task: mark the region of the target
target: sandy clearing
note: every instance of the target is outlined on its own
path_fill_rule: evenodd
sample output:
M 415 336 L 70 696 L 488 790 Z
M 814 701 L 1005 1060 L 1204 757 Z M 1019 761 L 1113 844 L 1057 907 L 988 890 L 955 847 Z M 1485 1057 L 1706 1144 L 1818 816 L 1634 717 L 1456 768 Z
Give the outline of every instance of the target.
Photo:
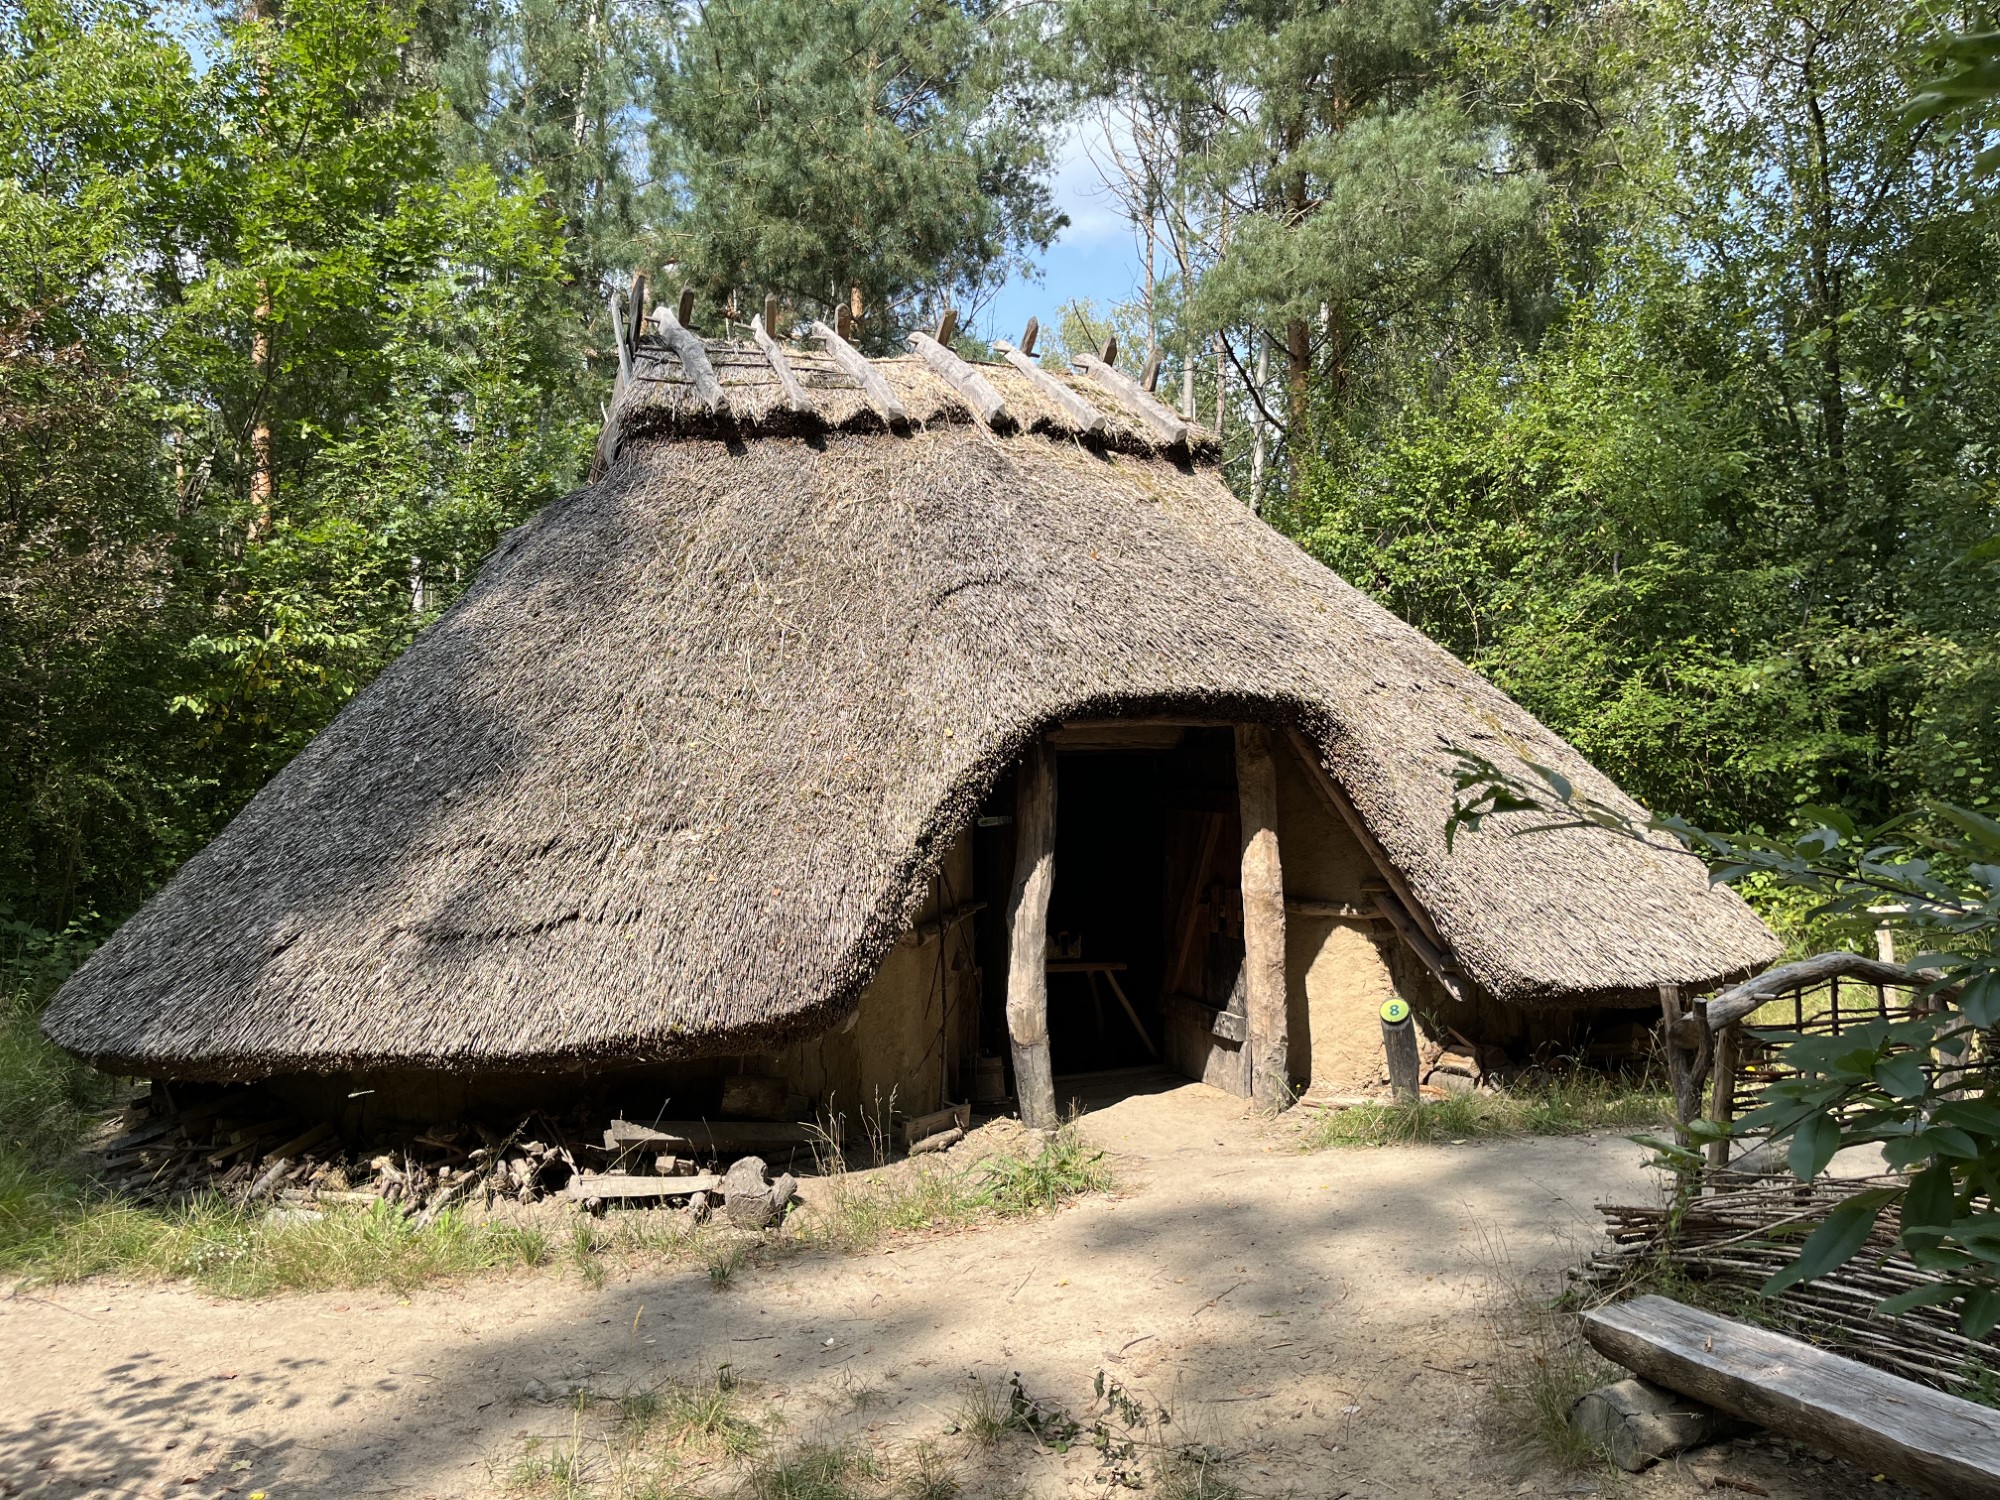
M 0 1301 L 0 1493 L 46 1496 L 187 1495 L 494 1497 L 526 1437 L 563 1437 L 573 1420 L 565 1397 L 580 1386 L 611 1395 L 728 1362 L 794 1434 L 852 1435 L 882 1447 L 940 1434 L 972 1375 L 997 1380 L 1017 1370 L 1029 1391 L 1083 1412 L 1099 1369 L 1148 1394 L 1239 1455 L 1230 1471 L 1249 1493 L 1376 1498 L 1588 1494 L 1605 1480 L 1522 1472 L 1496 1450 L 1488 1417 L 1496 1344 L 1488 1312 L 1511 1277 L 1551 1286 L 1598 1230 L 1593 1201 L 1656 1191 L 1634 1145 L 1608 1136 L 1300 1155 L 1234 1098 L 1191 1084 L 1092 1111 L 1085 1130 L 1118 1161 L 1123 1191 L 1042 1220 L 917 1241 L 857 1257 L 806 1257 L 741 1272 L 719 1292 L 700 1269 L 617 1273 L 598 1290 L 556 1271 L 483 1279 L 415 1294 L 339 1293 L 231 1303 L 185 1288 L 93 1283 Z M 1718 1465 L 1796 1500 L 1898 1492 L 1831 1464 L 1794 1464 L 1764 1448 L 1737 1446 L 1628 1486 L 1644 1496 L 1689 1494 Z M 969 1460 L 968 1493 L 1103 1494 L 1091 1456 L 1043 1454 L 1018 1441 Z

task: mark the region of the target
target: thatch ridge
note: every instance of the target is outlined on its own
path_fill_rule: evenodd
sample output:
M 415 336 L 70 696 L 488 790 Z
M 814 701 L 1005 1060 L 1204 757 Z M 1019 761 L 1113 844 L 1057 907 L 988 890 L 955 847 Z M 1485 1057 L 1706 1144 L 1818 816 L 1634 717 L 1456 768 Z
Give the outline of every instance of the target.
M 60 1044 L 118 1070 L 204 1078 L 366 1067 L 523 1068 L 767 1050 L 825 1027 L 848 1012 L 920 901 L 946 848 L 1023 745 L 1063 719 L 1155 714 L 1289 723 L 1315 745 L 1450 943 L 1471 983 L 1501 1000 L 1538 1006 L 1644 999 L 1658 983 L 1703 986 L 1752 971 L 1777 953 L 1768 930 L 1688 859 L 1585 829 L 1514 840 L 1492 826 L 1444 850 L 1453 744 L 1555 764 L 1593 796 L 1628 806 L 1605 778 L 1499 691 L 1253 518 L 1200 462 L 1030 429 L 999 435 L 947 414 L 940 400 L 925 424 L 896 435 L 828 423 L 815 433 L 627 438 L 610 472 L 510 535 L 463 599 L 366 690 L 62 990 L 45 1023 Z

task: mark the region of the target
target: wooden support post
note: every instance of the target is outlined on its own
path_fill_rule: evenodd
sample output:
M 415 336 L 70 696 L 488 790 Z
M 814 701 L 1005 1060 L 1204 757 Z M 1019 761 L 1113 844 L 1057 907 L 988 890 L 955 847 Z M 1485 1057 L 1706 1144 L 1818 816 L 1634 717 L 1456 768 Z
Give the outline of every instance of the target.
M 1170 447 L 1186 444 L 1189 434 L 1188 424 L 1123 373 L 1090 355 L 1079 355 L 1076 362 L 1094 379 L 1139 411 L 1163 444 Z
M 1415 1104 L 1420 1100 L 1421 1061 L 1417 1042 L 1415 1023 L 1406 1003 L 1398 998 L 1388 1002 L 1381 1008 L 1380 1017 L 1385 1053 L 1393 1096 L 1398 1102 Z
M 1711 1042 L 1707 1023 L 1697 1011 L 1690 1013 L 1684 1009 L 1679 986 L 1660 985 L 1659 994 L 1663 1017 L 1662 1040 L 1667 1059 L 1674 1101 L 1676 1133 L 1682 1144 L 1686 1142 L 1688 1125 L 1699 1114 L 1703 1087 L 1706 1082 L 1712 1061 Z M 1682 1024 L 1688 1019 L 1700 1021 L 1699 1030 Z M 1694 1032 L 1695 1042 L 1691 1047 L 1684 1038 Z
M 873 369 L 866 358 L 848 342 L 844 335 L 816 320 L 811 326 L 812 335 L 820 339 L 826 351 L 859 386 L 871 405 L 884 420 L 892 426 L 907 423 L 907 414 L 879 373 Z
M 995 341 L 993 346 L 1007 362 L 1023 375 L 1073 421 L 1085 435 L 1100 435 L 1107 425 L 1104 416 L 1086 400 L 1031 359 L 1022 351 L 1004 341 Z
M 1045 740 L 1038 740 L 1027 751 L 1020 765 L 1016 817 L 1017 854 L 1008 912 L 1010 955 L 1006 1010 L 1016 1079 L 1016 1095 L 1022 1120 L 1029 1128 L 1051 1130 L 1058 1126 L 1047 1024 L 1047 914 L 1052 886 L 1056 807 L 1055 755 Z
M 1252 1097 L 1262 1104 L 1282 1108 L 1292 1102 L 1288 1065 L 1288 1022 L 1285 961 L 1285 920 L 1283 885 L 1277 829 L 1276 780 L 1268 728 L 1261 725 L 1238 725 L 1235 730 L 1235 755 L 1242 834 L 1241 877 L 1245 954 L 1244 977 L 1248 1023 Z
M 1714 1038 L 1710 1119 L 1725 1126 L 1733 1121 L 1735 1085 L 1740 1055 L 1741 1025 L 1732 1025 L 1721 1030 Z M 1708 1166 L 1712 1169 L 1726 1168 L 1730 1160 L 1731 1142 L 1724 1138 L 1710 1142 L 1706 1149 Z

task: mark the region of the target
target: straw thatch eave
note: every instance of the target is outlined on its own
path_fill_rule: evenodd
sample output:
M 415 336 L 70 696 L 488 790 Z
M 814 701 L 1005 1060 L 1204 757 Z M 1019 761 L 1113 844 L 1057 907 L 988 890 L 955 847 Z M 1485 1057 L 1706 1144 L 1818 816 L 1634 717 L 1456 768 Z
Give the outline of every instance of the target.
M 1444 849 L 1453 745 L 1552 764 L 1607 802 L 1617 790 L 1505 696 L 1251 517 L 1192 452 L 1146 451 L 1141 437 L 1094 443 L 1029 423 L 989 433 L 931 389 L 926 423 L 894 435 L 856 419 L 789 433 L 732 409 L 729 433 L 703 437 L 714 411 L 676 423 L 672 401 L 626 433 L 610 472 L 513 533 L 468 592 L 70 981 L 45 1022 L 57 1042 L 117 1071 L 211 1079 L 370 1068 L 525 1069 L 771 1050 L 848 1013 L 912 913 L 946 848 L 1024 745 L 1058 721 L 1132 715 L 1264 720 L 1298 727 L 1347 793 L 1483 993 L 1524 1006 L 1645 1000 L 1661 982 L 1700 987 L 1755 970 L 1778 951 L 1769 931 L 1685 857 L 1581 829 L 1517 840 L 1492 827 Z

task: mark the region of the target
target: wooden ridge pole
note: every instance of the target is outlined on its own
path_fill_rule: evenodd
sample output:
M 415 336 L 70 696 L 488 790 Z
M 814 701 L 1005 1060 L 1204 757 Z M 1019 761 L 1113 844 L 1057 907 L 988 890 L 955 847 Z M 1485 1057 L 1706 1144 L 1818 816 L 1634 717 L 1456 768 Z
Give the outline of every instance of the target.
M 1107 425 L 1103 414 L 1068 386 L 1044 369 L 1021 350 L 1005 341 L 995 341 L 993 346 L 1011 366 L 1025 376 L 1038 390 L 1055 404 L 1087 435 L 1100 435 Z
M 1024 1125 L 1048 1131 L 1058 1126 L 1047 1025 L 1047 926 L 1049 897 L 1053 886 L 1056 803 L 1055 752 L 1044 738 L 1028 748 L 1020 764 L 1016 816 L 1017 853 L 1008 911 L 1010 950 L 1006 1009 L 1015 1073 L 1017 1102 Z
M 810 333 L 821 341 L 826 351 L 857 384 L 870 404 L 887 424 L 894 426 L 908 423 L 908 415 L 885 381 L 864 356 L 839 333 L 819 320 L 811 325 Z
M 1241 885 L 1245 954 L 1244 967 L 1252 1098 L 1265 1105 L 1280 1108 L 1292 1103 L 1288 1066 L 1288 1012 L 1285 957 L 1285 911 L 1277 822 L 1276 777 L 1269 730 L 1263 725 L 1237 725 L 1234 732 L 1239 805 L 1242 826 Z
M 908 344 L 919 353 L 929 367 L 955 389 L 981 423 L 990 428 L 1007 420 L 1009 415 L 1003 399 L 990 383 L 961 357 L 934 338 L 921 332 L 912 332 L 907 337 Z

